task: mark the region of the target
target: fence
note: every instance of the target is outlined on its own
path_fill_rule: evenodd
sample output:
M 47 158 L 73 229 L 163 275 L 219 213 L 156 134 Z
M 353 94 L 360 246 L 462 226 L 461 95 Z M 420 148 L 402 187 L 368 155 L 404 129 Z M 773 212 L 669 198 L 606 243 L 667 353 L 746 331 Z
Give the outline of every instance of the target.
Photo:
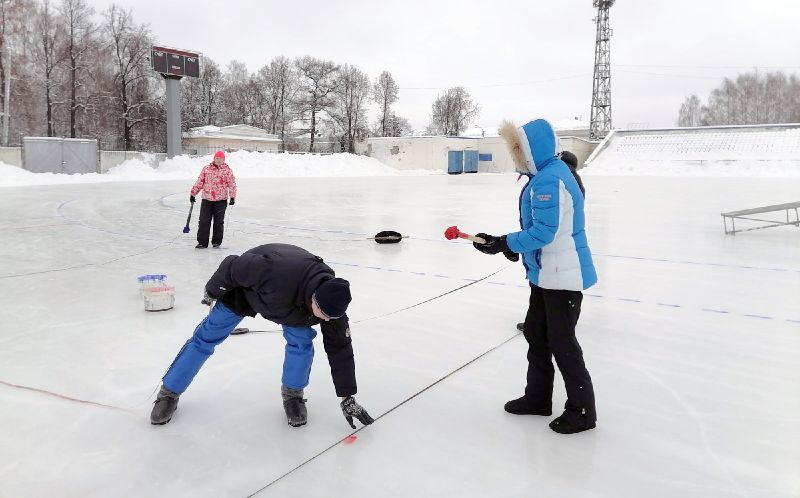
M 0 147 L 0 163 L 4 163 L 13 166 L 22 167 L 22 147 Z
M 167 153 L 155 153 L 136 151 L 125 151 L 101 150 L 96 152 L 96 164 L 87 166 L 83 171 L 72 171 L 68 167 L 65 171 L 63 164 L 63 158 L 58 158 L 54 147 L 52 157 L 46 157 L 36 154 L 24 156 L 24 147 L 0 147 L 0 163 L 6 164 L 18 167 L 34 172 L 74 173 L 78 172 L 82 173 L 89 172 L 107 173 L 110 169 L 130 159 L 137 159 L 154 168 L 167 159 Z M 286 151 L 271 150 L 258 150 L 253 152 L 276 154 L 284 153 L 291 154 L 332 155 L 332 152 Z M 219 148 L 207 148 L 202 150 L 194 149 L 184 150 L 185 154 L 199 156 L 213 154 Z

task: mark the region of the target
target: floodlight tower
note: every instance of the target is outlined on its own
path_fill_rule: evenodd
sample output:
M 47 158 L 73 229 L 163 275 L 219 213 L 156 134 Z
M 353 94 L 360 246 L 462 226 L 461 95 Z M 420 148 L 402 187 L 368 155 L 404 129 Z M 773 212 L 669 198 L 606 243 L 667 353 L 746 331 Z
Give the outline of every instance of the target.
M 596 140 L 604 138 L 612 128 L 611 115 L 611 98 L 610 85 L 611 81 L 610 64 L 610 39 L 612 32 L 609 23 L 609 10 L 616 0 L 593 0 L 593 6 L 597 8 L 596 25 L 595 57 L 592 100 L 590 116 L 590 138 Z

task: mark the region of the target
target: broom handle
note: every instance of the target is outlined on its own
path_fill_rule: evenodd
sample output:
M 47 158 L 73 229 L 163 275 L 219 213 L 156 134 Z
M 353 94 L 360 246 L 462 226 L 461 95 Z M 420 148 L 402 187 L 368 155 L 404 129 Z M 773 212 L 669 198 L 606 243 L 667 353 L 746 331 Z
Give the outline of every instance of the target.
M 459 232 L 459 237 L 462 238 L 481 244 L 485 244 L 486 242 L 483 238 L 468 234 L 463 232 Z
M 193 208 L 194 204 L 195 203 L 190 203 L 190 209 L 189 213 L 187 217 L 186 226 L 189 226 Z

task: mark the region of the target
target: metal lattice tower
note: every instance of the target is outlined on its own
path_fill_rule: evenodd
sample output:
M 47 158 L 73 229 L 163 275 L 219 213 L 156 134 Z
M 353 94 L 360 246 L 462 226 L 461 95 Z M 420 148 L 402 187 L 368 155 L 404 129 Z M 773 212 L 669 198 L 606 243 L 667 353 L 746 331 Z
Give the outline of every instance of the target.
M 595 56 L 592 99 L 590 118 L 590 139 L 602 139 L 608 134 L 612 127 L 611 112 L 611 95 L 610 86 L 611 82 L 610 61 L 610 40 L 612 33 L 609 23 L 609 10 L 616 0 L 594 0 L 592 5 L 598 9 L 596 20 L 596 33 Z

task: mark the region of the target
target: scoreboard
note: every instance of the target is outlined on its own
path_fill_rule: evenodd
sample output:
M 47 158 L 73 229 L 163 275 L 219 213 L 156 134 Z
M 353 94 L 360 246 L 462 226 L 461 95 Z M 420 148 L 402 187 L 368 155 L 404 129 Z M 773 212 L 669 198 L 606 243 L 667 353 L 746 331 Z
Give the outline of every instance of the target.
M 181 50 L 156 46 L 153 46 L 151 50 L 151 61 L 153 70 L 164 75 L 194 77 L 196 78 L 200 76 L 200 54 Z

